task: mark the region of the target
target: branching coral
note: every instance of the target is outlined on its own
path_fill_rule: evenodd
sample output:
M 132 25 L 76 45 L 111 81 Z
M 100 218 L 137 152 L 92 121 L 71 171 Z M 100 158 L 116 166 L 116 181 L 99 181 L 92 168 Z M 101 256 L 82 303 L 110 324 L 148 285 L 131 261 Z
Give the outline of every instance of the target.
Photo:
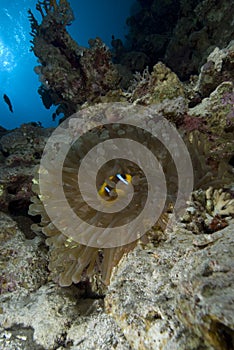
M 39 77 L 43 87 L 39 89 L 43 102 L 48 99 L 55 105 L 63 106 L 58 109 L 58 114 L 62 109 L 67 117 L 78 109 L 78 105 L 88 101 L 92 101 L 105 94 L 110 90 L 114 89 L 118 86 L 119 76 L 117 71 L 111 60 L 111 53 L 98 37 L 90 42 L 90 48 L 82 48 L 72 39 L 66 30 L 66 26 L 70 24 L 74 18 L 72 11 L 69 4 L 66 0 L 58 2 L 44 0 L 46 1 L 38 1 L 36 8 L 40 13 L 42 17 L 42 21 L 39 25 L 30 9 L 29 14 L 29 18 L 32 30 L 31 35 L 33 36 L 32 45 L 32 50 L 39 59 L 41 65 L 34 68 Z
M 228 225 L 230 221 L 234 218 L 234 207 L 233 190 L 225 191 L 221 189 L 216 189 L 209 187 L 206 191 L 202 190 L 198 190 L 193 193 L 191 197 L 187 211 L 182 220 L 186 225 L 188 229 L 197 234 L 206 233 L 212 233 L 220 230 Z
M 37 1 L 36 8 L 40 13 L 43 19 L 48 15 L 49 17 L 53 12 L 54 16 L 53 15 L 55 21 L 56 20 L 58 24 L 59 23 L 64 26 L 71 24 L 74 19 L 74 16 L 72 10 L 68 1 L 66 0 L 59 0 L 59 2 L 56 1 L 58 0 L 45 0 L 41 1 Z

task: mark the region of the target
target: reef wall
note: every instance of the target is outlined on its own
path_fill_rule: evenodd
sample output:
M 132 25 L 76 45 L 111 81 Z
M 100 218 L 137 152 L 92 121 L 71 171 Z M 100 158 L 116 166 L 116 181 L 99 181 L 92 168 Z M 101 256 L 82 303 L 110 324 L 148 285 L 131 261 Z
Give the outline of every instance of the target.
M 133 70 L 139 70 L 139 64 L 135 57 L 141 58 L 151 69 L 156 62 L 160 60 L 167 64 L 183 81 L 189 79 L 190 75 L 197 74 L 200 67 L 205 63 L 205 59 L 216 46 L 223 47 L 227 45 L 233 38 L 234 30 L 233 17 L 234 7 L 233 2 L 226 0 L 191 0 L 187 1 L 181 0 L 156 0 L 144 1 L 138 0 L 140 9 L 126 21 L 129 27 L 129 33 L 127 36 L 127 49 L 125 53 L 123 48 L 117 54 L 117 61 L 126 64 Z

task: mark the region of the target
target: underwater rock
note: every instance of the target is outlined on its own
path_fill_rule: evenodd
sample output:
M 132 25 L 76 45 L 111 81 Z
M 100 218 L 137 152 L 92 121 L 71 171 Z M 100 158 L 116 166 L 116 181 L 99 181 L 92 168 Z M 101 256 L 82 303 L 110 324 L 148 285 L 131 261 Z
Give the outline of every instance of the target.
M 233 233 L 233 224 L 220 231 L 217 238 L 201 247 L 194 245 L 194 235 L 177 225 L 166 241 L 154 246 L 136 249 L 121 261 L 113 276 L 105 301 L 106 310 L 116 321 L 133 349 L 162 349 L 189 350 L 200 348 L 204 349 L 229 350 L 234 346 L 233 291 L 233 250 L 234 246 Z
M 17 215 L 21 214 L 23 215 L 27 214 L 28 207 L 30 203 L 30 199 L 33 194 L 32 187 L 32 180 L 34 172 L 32 168 L 22 170 L 17 168 L 17 171 L 10 169 L 6 167 L 0 167 L 0 174 L 1 178 L 0 185 L 0 210 L 7 213 L 11 213 L 13 215 Z
M 0 138 L 1 154 L 0 179 L 0 210 L 13 214 L 20 214 L 26 215 L 32 194 L 32 180 L 35 165 L 39 163 L 44 147 L 52 129 L 49 128 L 45 129 L 36 124 L 30 123 L 28 124 L 23 124 L 21 127 L 7 133 Z
M 5 165 L 9 167 L 24 166 L 31 166 L 39 163 L 47 139 L 52 129 L 48 128 L 46 129 L 42 127 L 36 123 L 29 123 L 27 124 L 22 124 L 19 128 L 15 129 L 0 137 L 0 143 L 1 151 L 5 158 Z
M 18 147 L 23 146 L 27 144 L 27 141 L 22 131 L 18 130 L 14 131 L 13 131 L 2 136 L 0 140 L 1 147 L 4 152 L 10 152 Z
M 0 127 L 0 136 L 1 138 L 4 134 L 8 133 L 8 130 L 1 126 Z
M 196 117 L 202 117 L 206 125 L 207 131 L 210 136 L 210 142 L 212 145 L 212 142 L 216 144 L 216 154 L 215 158 L 224 158 L 229 159 L 233 156 L 234 142 L 233 138 L 234 122 L 234 110 L 233 106 L 234 96 L 234 87 L 232 81 L 227 81 L 222 83 L 212 92 L 208 98 L 204 98 L 201 103 L 192 108 L 188 110 L 189 115 Z
M 2 349 L 13 350 L 30 350 L 63 349 L 67 348 L 77 350 L 86 350 L 99 349 L 108 350 L 112 348 L 119 350 L 129 350 L 131 349 L 122 332 L 113 319 L 103 311 L 103 299 L 98 299 L 90 298 L 76 288 L 60 288 L 50 282 L 33 292 L 20 294 L 13 293 L 4 296 L 0 296 L 1 305 L 0 312 L 0 345 Z
M 28 293 L 37 290 L 42 285 L 46 283 L 48 276 L 47 266 L 48 260 L 46 249 L 40 247 L 43 242 L 42 238 L 36 237 L 31 240 L 26 238 L 23 232 L 19 228 L 16 222 L 7 215 L 1 212 L 0 213 L 1 224 L 0 241 L 0 263 L 1 267 L 0 284 L 0 295 L 4 295 L 9 296 L 9 293 Z
M 109 315 L 105 313 L 100 313 L 100 307 L 97 315 L 92 315 L 89 317 L 81 318 L 78 322 L 74 322 L 71 328 L 69 329 L 67 339 L 75 345 L 71 349 L 77 350 L 81 350 L 85 349 L 89 350 L 98 349 L 107 350 L 111 349 L 122 350 L 130 350 L 132 349 L 125 337 L 122 331 L 118 326 L 113 318 Z M 95 310 L 97 301 L 92 304 L 90 309 Z
M 23 350 L 56 348 L 87 349 L 100 348 L 108 350 L 112 347 L 119 350 L 142 349 L 170 349 L 187 350 L 196 348 L 224 350 L 233 348 L 233 311 L 232 307 L 233 259 L 233 224 L 211 235 L 194 235 L 179 224 L 159 241 L 152 241 L 143 249 L 139 246 L 121 261 L 112 278 L 105 301 L 105 306 L 103 310 L 103 301 L 96 296 L 91 298 L 87 295 L 84 286 L 63 288 L 47 281 L 47 272 L 46 265 L 47 253 L 42 253 L 39 237 L 25 245 L 25 237 L 17 229 L 16 223 L 4 214 L 0 218 L 6 227 L 0 259 L 1 264 L 10 271 L 15 271 L 15 281 L 19 281 L 22 275 L 28 284 L 12 284 L 12 277 L 7 289 L 0 297 L 0 344 L 2 348 Z M 12 263 L 12 259 L 18 259 L 17 265 Z M 8 248 L 7 260 L 3 258 Z M 43 256 L 44 261 L 39 260 Z
M 194 87 L 194 91 L 198 92 L 203 98 L 209 96 L 211 92 L 215 90 L 222 82 L 228 81 L 233 82 L 234 80 L 234 41 L 231 41 L 227 47 L 220 49 L 217 47 L 211 52 L 207 59 L 207 61 L 201 68 L 201 72 L 200 72 L 196 86 Z

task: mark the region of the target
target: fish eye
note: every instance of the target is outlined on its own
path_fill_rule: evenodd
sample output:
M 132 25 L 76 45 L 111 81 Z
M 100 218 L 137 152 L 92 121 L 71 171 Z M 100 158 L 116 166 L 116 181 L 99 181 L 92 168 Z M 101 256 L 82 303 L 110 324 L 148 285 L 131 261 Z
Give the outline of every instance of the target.
M 105 185 L 104 192 L 105 190 L 106 199 L 109 201 L 116 199 L 118 196 L 118 195 L 115 189 L 110 187 L 107 185 L 106 187 Z
M 121 181 L 127 185 L 128 185 L 128 181 L 126 179 L 126 175 L 124 174 L 116 174 L 116 178 Z
M 107 194 L 110 194 L 111 190 L 112 189 L 108 186 L 104 186 L 106 187 L 104 189 Z

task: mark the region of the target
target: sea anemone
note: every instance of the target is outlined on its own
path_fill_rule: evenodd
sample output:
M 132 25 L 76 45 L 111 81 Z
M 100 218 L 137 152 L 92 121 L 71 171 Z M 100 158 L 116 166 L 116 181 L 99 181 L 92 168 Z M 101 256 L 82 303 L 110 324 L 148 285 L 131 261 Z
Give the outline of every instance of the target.
M 146 107 L 130 104 L 116 103 L 112 104 L 104 103 L 86 108 L 75 114 L 58 127 L 47 142 L 33 189 L 37 195 L 32 200 L 29 213 L 33 215 L 41 215 L 41 223 L 33 226 L 34 231 L 42 231 L 47 237 L 46 242 L 50 248 L 50 257 L 49 268 L 53 277 L 62 287 L 98 276 L 105 285 L 109 283 L 112 271 L 124 254 L 135 247 L 138 242 L 144 238 L 157 234 L 155 228 L 159 226 L 163 229 L 174 222 L 172 218 L 181 216 L 193 189 L 193 169 L 189 153 L 185 144 L 176 129 L 166 120 L 155 113 L 154 107 Z M 187 138 L 196 169 L 195 176 L 206 184 L 214 181 L 212 172 L 206 163 L 205 148 L 201 145 L 193 152 L 192 147 L 198 139 L 194 136 Z M 115 190 L 118 197 L 113 200 L 106 200 L 99 195 L 103 184 Z M 129 175 L 131 182 L 123 184 L 114 182 L 113 177 L 117 174 Z
M 108 285 L 112 270 L 126 252 L 134 248 L 137 243 L 154 224 L 166 228 L 166 212 L 168 208 L 175 204 L 178 190 L 178 176 L 175 162 L 169 151 L 160 140 L 163 136 L 167 139 L 169 150 L 175 149 L 174 142 L 160 124 L 163 118 L 154 115 L 153 109 L 126 104 L 117 103 L 113 105 L 102 104 L 87 108 L 76 114 L 62 124 L 52 142 L 48 141 L 44 154 L 47 159 L 44 163 L 43 158 L 38 172 L 35 178 L 33 188 L 37 196 L 33 197 L 29 212 L 32 215 L 41 215 L 41 223 L 33 225 L 33 230 L 43 232 L 47 237 L 46 242 L 49 246 L 51 254 L 49 266 L 53 277 L 62 286 L 68 286 L 96 275 L 100 275 L 103 283 Z M 84 200 L 81 185 L 94 178 L 95 186 L 91 188 L 87 186 L 85 191 L 86 199 L 95 194 L 94 199 L 103 183 L 109 181 L 117 173 L 131 175 L 131 186 L 124 184 L 122 190 L 117 189 L 118 199 L 113 201 L 100 200 L 104 210 L 98 210 L 90 205 L 91 201 Z M 59 153 L 66 143 L 63 133 L 65 129 L 69 140 L 64 160 Z M 147 213 L 155 218 L 152 222 L 146 215 L 140 222 L 135 221 L 142 213 L 148 204 Z M 90 165 L 86 158 L 94 147 L 98 147 Z M 58 174 L 61 169 L 62 198 L 57 193 L 59 179 Z M 85 177 L 80 179 L 77 175 L 85 162 Z M 109 140 L 120 141 L 107 148 L 102 145 Z M 157 130 L 158 138 L 148 131 L 149 128 Z M 61 157 L 61 168 L 53 165 Z M 75 224 L 77 216 L 83 222 L 79 225 Z M 66 210 L 68 205 L 71 214 L 69 219 Z M 112 211 L 113 205 L 117 205 L 118 210 Z M 133 147 L 129 146 L 126 142 L 134 142 Z M 124 206 L 118 209 L 118 201 Z M 183 172 L 184 159 L 181 165 Z M 165 173 L 166 179 L 161 181 Z M 184 181 L 182 187 L 187 188 Z M 192 189 L 192 185 L 188 184 L 188 188 Z M 148 150 L 150 155 L 147 160 Z M 129 189 L 133 188 L 133 194 Z

